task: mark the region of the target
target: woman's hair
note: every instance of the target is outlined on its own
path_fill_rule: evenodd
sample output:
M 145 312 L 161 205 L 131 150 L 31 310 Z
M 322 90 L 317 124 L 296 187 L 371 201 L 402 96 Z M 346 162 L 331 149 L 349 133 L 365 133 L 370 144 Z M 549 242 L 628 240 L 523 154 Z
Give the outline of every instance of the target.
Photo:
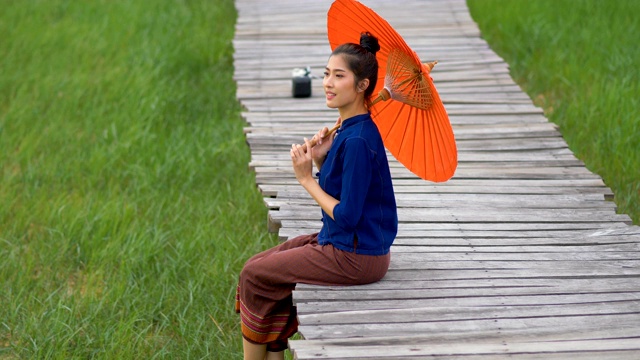
M 361 81 L 365 79 L 369 79 L 369 85 L 364 94 L 365 101 L 370 98 L 376 86 L 378 75 L 378 63 L 375 55 L 380 49 L 378 39 L 368 32 L 363 32 L 360 38 L 360 44 L 349 43 L 343 44 L 334 49 L 331 55 L 343 55 L 349 69 L 354 73 L 355 77 L 356 85 Z

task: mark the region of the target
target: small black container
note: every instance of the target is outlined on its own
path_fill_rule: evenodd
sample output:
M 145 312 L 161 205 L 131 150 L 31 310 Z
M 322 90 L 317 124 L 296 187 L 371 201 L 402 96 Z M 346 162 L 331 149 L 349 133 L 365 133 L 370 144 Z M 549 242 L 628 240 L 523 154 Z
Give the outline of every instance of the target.
M 310 68 L 305 68 L 307 69 L 297 68 L 292 71 L 292 96 L 295 98 L 304 98 L 312 96 L 312 81 L 310 73 Z

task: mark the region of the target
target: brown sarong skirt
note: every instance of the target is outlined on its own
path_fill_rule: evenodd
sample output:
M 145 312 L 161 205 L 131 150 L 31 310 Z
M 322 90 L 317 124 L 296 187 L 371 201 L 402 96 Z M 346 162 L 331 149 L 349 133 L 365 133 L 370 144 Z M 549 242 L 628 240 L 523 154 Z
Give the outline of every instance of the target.
M 286 349 L 287 339 L 297 332 L 298 323 L 295 308 L 292 303 L 292 293 L 297 283 L 320 285 L 355 285 L 371 283 L 380 280 L 387 272 L 390 261 L 390 253 L 381 256 L 363 255 L 339 250 L 330 245 L 318 245 L 317 234 L 299 236 L 258 254 L 249 259 L 241 272 L 236 295 L 236 312 L 240 312 L 242 333 L 245 339 L 256 344 L 267 344 L 268 351 L 280 351 Z

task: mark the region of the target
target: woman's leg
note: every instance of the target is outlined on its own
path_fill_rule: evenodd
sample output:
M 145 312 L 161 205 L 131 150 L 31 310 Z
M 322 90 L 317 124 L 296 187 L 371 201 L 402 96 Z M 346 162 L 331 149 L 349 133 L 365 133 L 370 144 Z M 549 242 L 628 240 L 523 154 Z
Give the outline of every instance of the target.
M 244 360 L 263 360 L 266 358 L 267 354 L 266 348 L 266 344 L 254 344 L 250 342 L 243 338 L 243 342 Z
M 284 351 L 279 351 L 281 352 L 267 352 L 266 360 L 284 360 Z
M 238 295 L 236 306 L 236 311 L 242 313 L 240 310 L 241 306 L 240 302 L 241 300 L 240 292 L 252 284 L 247 283 L 246 269 L 256 268 L 261 268 L 261 263 L 268 262 L 267 259 L 274 254 L 284 252 L 291 249 L 300 247 L 315 242 L 316 234 L 312 234 L 304 236 L 300 236 L 280 244 L 272 248 L 255 255 L 247 261 L 241 274 L 238 289 Z M 284 349 L 286 349 L 286 338 L 284 342 L 284 347 L 280 344 L 274 348 L 275 343 L 265 344 L 258 344 L 248 341 L 243 335 L 243 346 L 245 355 L 244 359 L 275 360 L 284 359 Z M 263 309 L 272 304 L 262 302 L 254 305 L 258 305 L 258 309 Z M 245 298 L 253 302 L 258 301 L 253 292 Z M 258 290 L 259 284 L 254 284 L 255 290 Z M 261 289 L 267 293 L 271 293 L 271 290 Z M 289 315 L 295 320 L 295 313 Z M 259 315 L 268 315 L 260 313 Z M 291 303 L 290 299 L 287 303 Z
M 257 343 L 285 340 L 297 331 L 297 321 L 291 301 L 291 293 L 297 282 L 321 285 L 351 285 L 368 283 L 376 281 L 383 277 L 389 267 L 389 254 L 382 256 L 358 255 L 341 251 L 329 246 L 319 246 L 312 235 L 291 240 L 256 256 L 247 262 L 241 273 L 237 305 L 243 320 L 243 334 Z M 267 335 L 277 328 L 282 330 L 277 338 Z M 280 351 L 274 348 L 274 356 Z M 287 314 L 289 318 L 284 325 Z

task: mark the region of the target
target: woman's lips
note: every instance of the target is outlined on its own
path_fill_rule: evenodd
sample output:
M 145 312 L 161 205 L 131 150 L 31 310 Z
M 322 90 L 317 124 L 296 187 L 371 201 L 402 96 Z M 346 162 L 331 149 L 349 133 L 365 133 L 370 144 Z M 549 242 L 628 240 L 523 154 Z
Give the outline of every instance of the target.
M 326 92 L 325 95 L 326 93 L 326 98 L 327 100 L 331 100 L 336 97 L 336 94 L 331 92 Z

